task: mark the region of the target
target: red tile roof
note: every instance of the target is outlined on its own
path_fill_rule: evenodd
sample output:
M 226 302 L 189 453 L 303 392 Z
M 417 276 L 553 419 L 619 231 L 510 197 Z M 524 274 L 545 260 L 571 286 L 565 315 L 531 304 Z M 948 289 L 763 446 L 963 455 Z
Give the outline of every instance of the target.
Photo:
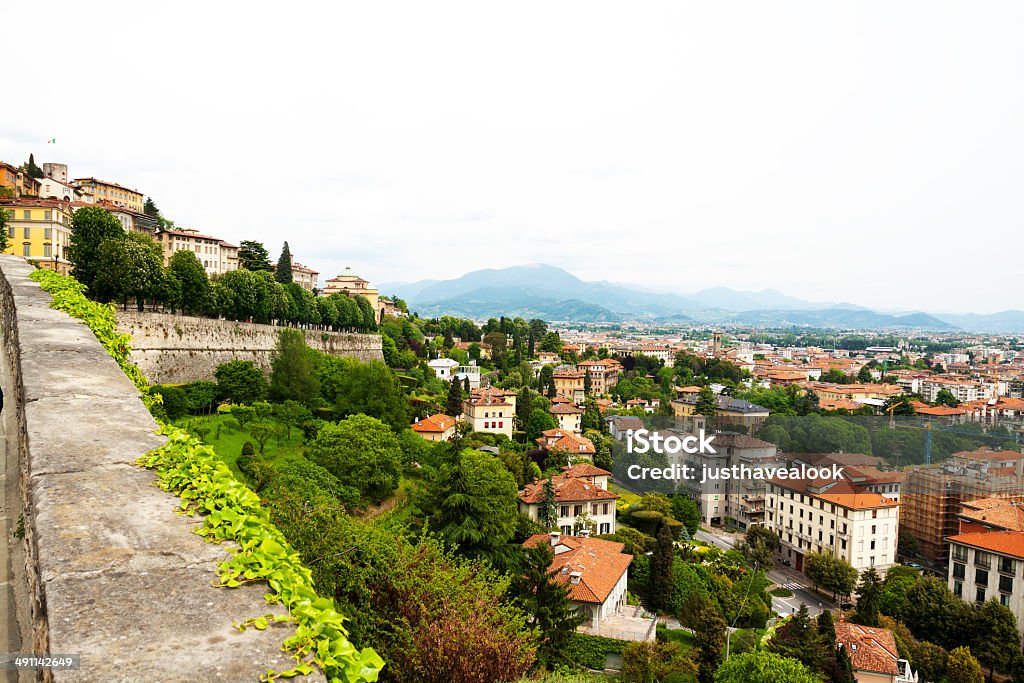
M 416 432 L 435 433 L 443 433 L 455 425 L 455 419 L 444 414 L 434 414 L 412 424 L 411 429 Z
M 556 501 L 560 503 L 564 502 L 568 503 L 580 501 L 611 500 L 619 499 L 619 496 L 598 486 L 590 478 L 561 475 L 554 475 L 551 480 L 555 490 Z M 519 494 L 520 500 L 526 504 L 539 504 L 543 499 L 544 480 L 538 480 L 530 484 L 527 484 Z
M 977 532 L 961 534 L 949 537 L 948 541 L 970 546 L 992 552 L 1024 559 L 1024 532 L 1016 531 L 993 531 L 989 532 Z
M 543 431 L 542 436 L 536 439 L 536 443 L 544 450 L 563 450 L 570 453 L 594 455 L 596 450 L 590 439 L 580 436 L 576 436 L 559 428 Z
M 557 582 L 567 585 L 570 600 L 600 605 L 605 602 L 628 569 L 634 556 L 620 552 L 625 545 L 616 542 L 586 537 L 560 536 L 555 547 L 556 555 L 549 569 Z M 532 547 L 538 543 L 552 543 L 549 534 L 537 534 L 527 539 L 522 545 L 527 548 Z M 579 573 L 578 583 L 573 583 L 573 573 Z
M 586 477 L 607 476 L 611 476 L 611 472 L 600 468 L 588 462 L 583 462 L 563 467 L 563 476 L 577 478 Z
M 898 662 L 899 656 L 892 631 L 882 628 L 874 628 L 846 622 L 835 623 L 836 641 L 846 648 L 851 660 L 852 666 L 855 671 L 875 672 L 891 675 L 899 674 Z

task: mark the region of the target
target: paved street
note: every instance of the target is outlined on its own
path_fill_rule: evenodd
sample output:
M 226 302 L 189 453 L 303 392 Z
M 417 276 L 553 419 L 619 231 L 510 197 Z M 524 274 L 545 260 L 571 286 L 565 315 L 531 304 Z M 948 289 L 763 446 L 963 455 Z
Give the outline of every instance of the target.
M 794 596 L 787 598 L 773 597 L 773 606 L 780 616 L 791 614 L 797 611 L 801 603 L 806 604 L 811 616 L 815 617 L 825 609 L 833 609 L 837 606 L 831 601 L 817 595 L 808 587 L 804 585 L 806 577 L 791 568 L 777 567 L 767 572 L 767 576 L 772 582 L 780 585 L 792 592 Z M 712 544 L 724 550 L 733 549 L 738 542 L 736 537 L 728 535 L 715 533 L 699 529 L 695 535 L 696 540 Z

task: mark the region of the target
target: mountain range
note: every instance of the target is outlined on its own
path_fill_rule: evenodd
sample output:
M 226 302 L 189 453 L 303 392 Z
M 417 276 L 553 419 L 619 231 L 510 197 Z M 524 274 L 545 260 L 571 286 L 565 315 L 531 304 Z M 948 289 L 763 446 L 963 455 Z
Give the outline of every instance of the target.
M 451 280 L 424 280 L 410 283 L 392 282 L 379 284 L 381 294 L 400 297 L 422 315 L 456 315 L 478 319 L 502 315 L 570 322 L 620 322 L 635 321 L 689 324 L 730 324 L 769 327 L 793 326 L 837 329 L 951 331 L 958 330 L 1001 333 L 1024 332 L 1024 311 L 1011 310 L 993 314 L 931 314 L 923 312 L 885 313 L 844 302 L 811 302 L 770 289 L 755 291 L 739 291 L 724 287 L 715 287 L 684 295 L 660 292 L 627 284 L 585 281 L 558 267 L 541 263 L 498 269 L 477 270 Z

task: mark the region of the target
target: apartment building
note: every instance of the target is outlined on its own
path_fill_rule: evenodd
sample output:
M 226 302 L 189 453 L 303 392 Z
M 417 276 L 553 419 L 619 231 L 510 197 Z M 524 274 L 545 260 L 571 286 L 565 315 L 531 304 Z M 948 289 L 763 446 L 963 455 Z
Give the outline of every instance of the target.
M 1018 531 L 962 532 L 948 538 L 949 548 L 948 584 L 951 591 L 965 601 L 981 604 L 991 599 L 997 600 L 1012 611 L 1017 618 L 1018 630 L 1024 633 L 1024 579 L 1021 572 L 1024 567 L 1024 532 Z
M 871 566 L 884 573 L 895 561 L 899 522 L 899 503 L 843 479 L 796 480 L 774 478 L 767 482 L 766 506 L 767 510 L 765 524 L 779 535 L 781 546 L 779 553 L 780 559 L 790 561 L 798 571 L 803 571 L 804 556 L 813 552 L 829 552 L 845 559 L 859 572 Z
M 748 431 L 753 432 L 769 417 L 769 410 L 762 406 L 740 399 L 736 399 L 730 396 L 715 396 L 714 424 L 721 429 L 727 429 L 731 426 L 736 427 L 741 426 Z M 687 394 L 670 402 L 675 418 L 691 418 L 696 415 L 697 406 L 699 401 L 699 394 Z
M 605 359 L 582 361 L 577 364 L 577 369 L 589 374 L 591 383 L 591 395 L 598 396 L 608 394 L 618 381 L 619 376 L 624 368 L 619 361 L 609 358 Z
M 578 463 L 564 469 L 562 475 L 555 475 L 550 478 L 554 492 L 557 520 L 556 525 L 562 534 L 571 535 L 587 520 L 594 525 L 593 531 L 598 534 L 614 534 L 616 527 L 616 501 L 620 496 L 608 490 L 608 483 L 611 473 L 588 463 Z M 545 503 L 544 491 L 546 480 L 542 479 L 527 485 L 519 493 L 519 511 L 534 521 L 539 521 L 541 508 Z
M 584 411 L 575 404 L 567 400 L 558 401 L 558 399 L 551 402 L 549 410 L 550 414 L 555 418 L 559 428 L 577 435 L 582 432 L 581 426 L 582 418 Z
M 463 402 L 463 408 L 462 421 L 466 422 L 471 426 L 473 431 L 499 434 L 503 434 L 511 439 L 513 431 L 513 421 L 515 414 L 514 404 L 507 401 L 501 397 L 488 394 L 472 395 L 471 398 Z
M 975 381 L 956 379 L 929 377 L 921 381 L 921 396 L 926 401 L 933 404 L 936 400 L 940 391 L 946 390 L 952 393 L 960 403 L 964 403 L 992 398 L 995 394 L 994 385 Z
M 23 197 L 19 198 L 0 198 L 0 209 L 8 213 L 8 246 L 4 253 L 21 256 L 35 265 L 68 274 L 70 267 L 66 255 L 71 233 L 72 213 L 71 204 L 57 200 Z
M 593 442 L 587 438 L 560 428 L 542 431 L 541 436 L 535 440 L 539 448 L 546 453 L 553 451 L 560 451 L 565 453 L 570 464 L 577 463 L 583 461 L 591 462 L 596 452 Z
M 126 208 L 142 213 L 144 209 L 144 195 L 139 191 L 125 187 L 116 183 L 105 181 L 90 177 L 75 179 L 72 183 L 78 190 L 84 203 L 91 204 L 109 203 L 115 206 Z
M 958 534 L 963 503 L 970 500 L 990 498 L 1011 498 L 1020 494 L 1024 487 L 1024 454 L 1013 451 L 999 451 L 984 446 L 973 451 L 955 453 L 942 465 L 917 466 L 907 472 L 902 499 L 901 527 L 918 541 L 920 554 L 932 562 L 942 564 L 948 560 L 948 537 Z
M 557 396 L 567 398 L 576 403 L 582 403 L 585 399 L 585 376 L 583 371 L 566 369 L 554 372 L 553 379 Z
M 300 285 L 302 288 L 312 292 L 318 288 L 319 278 L 319 272 L 294 260 L 292 258 L 292 270 L 293 282 Z
M 227 245 L 221 238 L 203 234 L 191 229 L 161 230 L 154 236 L 162 246 L 165 266 L 169 266 L 171 259 L 175 253 L 182 250 L 193 251 L 206 272 L 208 276 L 222 274 L 229 262 L 227 255 L 222 253 L 222 245 Z M 237 269 L 237 247 L 234 251 L 235 266 Z

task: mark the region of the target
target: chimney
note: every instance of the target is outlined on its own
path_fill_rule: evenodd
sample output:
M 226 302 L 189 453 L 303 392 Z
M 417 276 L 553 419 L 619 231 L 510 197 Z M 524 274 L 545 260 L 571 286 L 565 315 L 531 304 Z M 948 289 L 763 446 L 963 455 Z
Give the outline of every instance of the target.
M 584 527 L 579 530 L 578 535 L 579 536 L 583 538 L 588 538 L 590 535 L 590 531 L 589 527 Z
M 558 545 L 560 541 L 561 535 L 560 531 L 553 531 L 549 533 L 550 541 L 551 546 L 554 547 Z
M 570 581 L 571 585 L 579 585 L 581 578 L 581 573 L 577 571 L 570 572 Z

